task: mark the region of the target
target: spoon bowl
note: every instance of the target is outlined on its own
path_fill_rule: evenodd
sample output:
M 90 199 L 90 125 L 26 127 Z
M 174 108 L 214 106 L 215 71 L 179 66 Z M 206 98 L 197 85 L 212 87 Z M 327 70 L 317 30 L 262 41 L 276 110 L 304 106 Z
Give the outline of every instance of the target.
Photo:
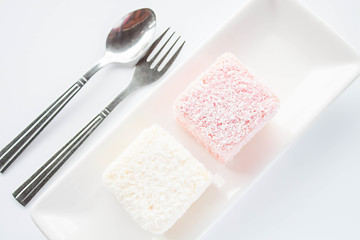
M 153 37 L 155 32 L 156 20 L 154 12 L 151 9 L 145 8 L 144 9 L 140 9 L 126 15 L 118 21 L 111 30 L 107 38 L 106 43 L 106 57 L 111 58 L 112 62 L 126 63 L 137 60 L 144 51 L 144 50 Z

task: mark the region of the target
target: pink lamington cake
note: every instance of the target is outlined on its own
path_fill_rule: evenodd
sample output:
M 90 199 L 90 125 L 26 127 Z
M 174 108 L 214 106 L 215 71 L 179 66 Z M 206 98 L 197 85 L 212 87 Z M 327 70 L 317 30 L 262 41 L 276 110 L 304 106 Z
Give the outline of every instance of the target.
M 194 81 L 187 88 L 177 99 L 174 106 L 174 112 L 178 123 L 188 131 L 199 141 L 221 162 L 226 162 L 233 158 L 240 150 L 274 115 L 279 107 L 279 100 L 270 89 L 265 86 L 256 79 L 239 61 L 236 57 L 229 53 L 225 53 L 211 66 L 205 71 Z

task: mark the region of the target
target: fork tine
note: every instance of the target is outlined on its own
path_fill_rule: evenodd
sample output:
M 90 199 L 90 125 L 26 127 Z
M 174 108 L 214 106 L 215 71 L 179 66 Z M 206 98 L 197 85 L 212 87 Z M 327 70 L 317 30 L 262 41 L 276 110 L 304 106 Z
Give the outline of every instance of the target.
M 153 43 L 149 48 L 145 54 L 141 59 L 139 62 L 141 62 L 145 60 L 145 62 L 148 57 L 158 44 L 168 31 L 171 28 L 167 28 Z
M 170 67 L 177 57 L 183 47 L 185 43 L 185 40 L 178 49 L 171 58 L 165 65 L 161 71 L 159 72 L 165 73 Z
M 156 65 L 154 68 L 157 69 L 159 68 L 161 64 L 165 59 L 170 52 L 173 48 L 180 38 L 180 35 L 173 44 L 165 54 Z
M 166 45 L 167 45 L 169 41 L 173 36 L 175 33 L 174 31 L 171 35 L 162 46 L 158 51 L 152 58 L 153 59 L 149 60 L 149 63 L 153 63 L 154 61 L 162 51 Z

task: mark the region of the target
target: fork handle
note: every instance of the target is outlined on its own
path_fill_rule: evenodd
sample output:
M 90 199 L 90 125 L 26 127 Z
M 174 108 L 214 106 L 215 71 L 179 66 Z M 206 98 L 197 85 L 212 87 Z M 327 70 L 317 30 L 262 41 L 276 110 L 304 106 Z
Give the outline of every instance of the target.
M 21 204 L 25 206 L 49 180 L 57 171 L 93 132 L 121 101 L 125 99 L 129 94 L 135 90 L 138 86 L 131 83 L 120 94 L 116 96 L 114 100 L 106 107 L 65 145 L 52 157 L 41 167 L 13 193 L 14 198 Z
M 100 113 L 92 120 L 64 146 L 40 168 L 13 193 L 14 198 L 21 204 L 25 207 L 27 204 L 58 170 L 68 159 L 80 146 L 111 112 L 109 109 L 106 108 Z
M 0 152 L 0 172 L 4 172 L 11 164 L 25 149 L 48 124 L 60 111 L 72 98 L 81 88 L 87 81 L 83 76 L 82 78 L 75 83 L 42 113 L 28 126 L 16 137 Z

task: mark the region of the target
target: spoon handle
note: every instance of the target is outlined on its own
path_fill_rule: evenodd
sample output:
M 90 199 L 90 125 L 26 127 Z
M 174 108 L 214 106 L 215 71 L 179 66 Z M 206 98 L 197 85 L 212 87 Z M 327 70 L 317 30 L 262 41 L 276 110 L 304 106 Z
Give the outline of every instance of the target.
M 93 67 L 81 78 L 76 82 L 42 113 L 3 149 L 0 152 L 0 172 L 3 173 L 14 161 L 25 149 L 37 136 L 48 124 L 77 93 L 87 82 L 90 78 L 95 73 L 105 65 L 100 61 Z
M 43 112 L 28 126 L 0 152 L 0 172 L 4 172 L 11 164 L 25 149 L 36 137 L 47 125 L 57 114 L 68 102 L 80 89 L 86 82 L 83 77 L 74 84 L 53 103 Z

